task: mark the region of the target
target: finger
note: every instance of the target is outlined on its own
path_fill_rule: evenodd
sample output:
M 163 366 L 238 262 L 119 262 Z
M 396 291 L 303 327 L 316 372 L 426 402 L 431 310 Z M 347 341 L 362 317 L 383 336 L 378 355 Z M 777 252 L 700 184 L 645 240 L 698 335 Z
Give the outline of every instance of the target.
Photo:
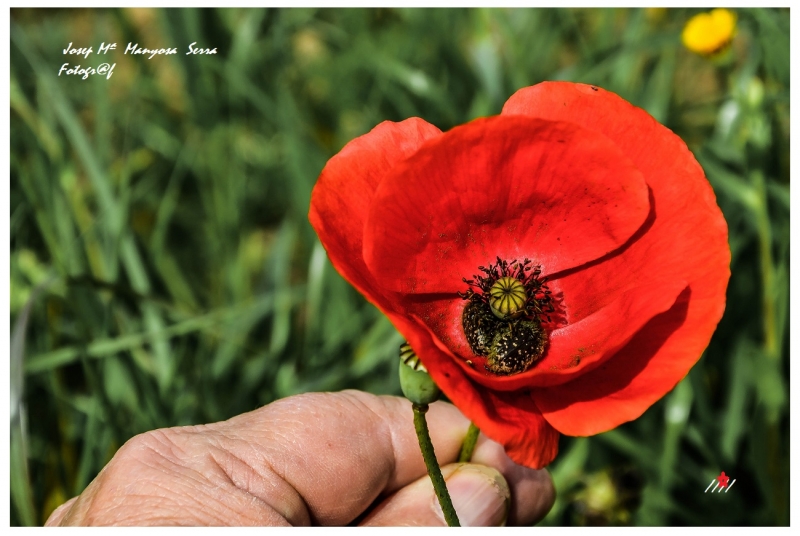
M 393 397 L 380 397 L 352 391 L 343 393 L 311 394 L 288 398 L 224 422 L 203 426 L 163 429 L 138 436 L 126 444 L 72 506 L 59 511 L 60 523 L 87 524 L 238 524 L 349 524 L 380 497 L 385 497 L 426 474 L 412 422 L 413 418 L 409 401 Z M 517 495 L 515 487 L 526 491 L 522 499 L 512 500 L 511 516 L 521 522 L 543 516 L 546 510 L 529 512 L 537 503 L 526 495 L 533 490 L 550 499 L 538 501 L 549 508 L 554 496 L 549 476 L 540 479 L 535 472 L 513 465 L 497 444 L 483 440 L 478 443 L 475 460 L 495 464 L 511 485 L 512 497 Z M 468 423 L 458 410 L 449 404 L 435 403 L 427 416 L 440 465 L 456 459 Z
M 59 526 L 62 520 L 71 508 L 78 497 L 74 497 L 63 504 L 54 510 L 49 517 L 44 526 Z
M 221 423 L 157 430 L 130 439 L 72 505 L 58 513 L 62 524 L 130 525 L 171 524 L 209 525 L 292 524 L 347 524 L 360 514 L 382 493 L 389 493 L 425 474 L 425 468 L 416 442 L 410 402 L 394 397 L 379 397 L 356 391 L 332 394 L 310 394 L 291 397 Z M 441 464 L 455 458 L 468 423 L 454 406 L 434 403 L 428 415 Z
M 502 526 L 506 521 L 510 500 L 510 490 L 504 477 L 494 468 L 473 464 L 449 464 L 441 469 L 461 526 Z M 434 492 L 430 478 L 426 475 L 394 493 L 378 505 L 360 524 L 366 526 L 447 526 L 439 501 Z
M 240 469 L 250 466 L 258 478 L 246 474 L 230 475 L 232 480 L 285 516 L 291 524 L 341 525 L 349 523 L 363 512 L 382 494 L 391 493 L 426 474 L 414 429 L 411 403 L 396 397 L 380 397 L 357 391 L 346 391 L 339 393 L 312 393 L 283 399 L 258 410 L 206 428 L 221 436 L 218 445 L 232 454 L 234 458 L 247 461 Z M 431 435 L 440 464 L 455 461 L 469 423 L 458 410 L 447 403 L 434 403 L 427 414 Z
M 552 479 L 548 471 L 544 470 L 535 470 L 515 464 L 506 454 L 502 446 L 481 434 L 470 462 L 496 468 L 506 479 L 512 492 L 508 521 L 508 525 L 515 526 L 531 525 L 541 520 L 550 510 L 555 502 L 556 492 Z
M 216 461 L 231 457 L 217 446 L 214 435 L 198 432 L 187 442 L 176 441 L 171 428 L 139 435 L 126 442 L 97 476 L 81 494 L 58 509 L 48 522 L 65 526 L 120 526 L 184 525 L 188 526 L 257 525 L 287 525 L 286 520 L 281 515 L 234 484 Z
M 231 479 L 247 486 L 246 490 L 282 514 L 293 524 L 347 524 L 356 518 L 380 496 L 386 496 L 427 474 L 414 430 L 411 406 L 407 400 L 395 397 L 379 397 L 356 391 L 346 391 L 339 393 L 313 393 L 284 399 L 261 409 L 212 426 L 227 439 L 220 444 L 238 459 L 246 460 L 259 477 L 255 479 L 242 474 Z M 517 466 L 505 454 L 501 446 L 483 438 L 478 444 L 473 461 L 497 468 L 509 482 L 512 494 L 511 512 L 513 523 L 528 523 L 544 516 L 555 498 L 549 475 L 544 471 L 535 471 Z M 439 402 L 431 405 L 427 418 L 439 465 L 455 461 L 468 426 L 468 420 L 452 405 Z

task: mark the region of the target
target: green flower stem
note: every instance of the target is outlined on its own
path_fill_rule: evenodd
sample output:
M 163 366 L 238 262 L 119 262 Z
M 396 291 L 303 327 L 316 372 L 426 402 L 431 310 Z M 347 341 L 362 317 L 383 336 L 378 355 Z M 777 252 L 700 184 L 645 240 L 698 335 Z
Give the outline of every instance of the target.
M 762 287 L 763 348 L 765 356 L 769 359 L 773 367 L 779 367 L 781 354 L 776 317 L 775 265 L 772 255 L 772 232 L 768 209 L 764 172 L 758 170 L 752 173 L 751 178 L 758 196 L 758 203 L 755 208 L 757 224 Z M 788 501 L 782 483 L 784 482 L 781 472 L 780 431 L 779 427 L 780 409 L 775 407 L 768 407 L 766 412 L 767 422 L 766 438 L 767 458 L 767 470 L 772 480 L 772 499 L 776 509 L 779 523 L 788 518 Z
M 459 463 L 465 463 L 470 461 L 475 448 L 480 431 L 478 427 L 472 422 L 471 422 L 460 453 L 458 460 Z
M 755 210 L 757 222 L 760 264 L 762 279 L 762 300 L 764 348 L 767 356 L 771 359 L 776 360 L 780 359 L 777 331 L 776 316 L 774 275 L 775 270 L 772 255 L 772 239 L 771 226 L 767 206 L 767 196 L 763 172 L 757 171 L 752 174 L 752 178 L 758 198 L 758 203 Z
M 430 437 L 425 415 L 428 410 L 428 404 L 420 405 L 412 403 L 414 414 L 414 424 L 424 461 L 429 475 L 432 481 L 435 492 L 438 499 L 448 526 L 461 526 L 454 508 L 439 466 L 436 459 L 433 446 Z

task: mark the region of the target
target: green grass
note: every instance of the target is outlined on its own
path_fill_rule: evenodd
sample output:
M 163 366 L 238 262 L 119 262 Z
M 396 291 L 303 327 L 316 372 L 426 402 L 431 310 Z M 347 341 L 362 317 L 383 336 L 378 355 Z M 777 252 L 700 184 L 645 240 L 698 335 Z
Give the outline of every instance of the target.
M 543 524 L 732 525 L 788 525 L 788 496 L 789 10 L 738 10 L 739 30 L 728 59 L 711 61 L 682 48 L 679 32 L 694 10 L 322 9 L 152 9 L 52 10 L 14 9 L 11 13 L 11 215 L 10 287 L 12 331 L 11 524 L 40 525 L 58 504 L 81 492 L 127 438 L 154 428 L 220 420 L 299 392 L 351 388 L 399 394 L 395 363 L 401 339 L 389 322 L 334 271 L 307 220 L 310 192 L 323 164 L 347 142 L 382 121 L 419 116 L 445 130 L 479 116 L 495 114 L 516 89 L 544 80 L 563 79 L 597 84 L 644 108 L 686 140 L 705 169 L 729 225 L 733 267 L 726 313 L 704 357 L 678 387 L 634 422 L 593 438 L 562 438 L 560 456 L 551 467 L 560 498 Z M 177 47 L 178 55 L 152 58 L 108 52 L 116 67 L 111 79 L 56 76 L 63 62 L 99 65 L 97 53 L 88 59 L 62 56 L 63 47 L 132 42 L 148 48 Z M 721 469 L 738 481 L 724 497 L 702 493 Z M 220 51 L 212 56 L 184 56 L 185 46 L 192 42 Z

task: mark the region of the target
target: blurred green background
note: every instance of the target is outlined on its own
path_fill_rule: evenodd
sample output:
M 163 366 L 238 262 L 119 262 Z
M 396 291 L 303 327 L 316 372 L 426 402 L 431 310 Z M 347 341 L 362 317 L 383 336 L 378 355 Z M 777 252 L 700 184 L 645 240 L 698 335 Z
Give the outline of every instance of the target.
M 400 337 L 388 321 L 334 271 L 307 220 L 310 192 L 323 164 L 348 141 L 383 121 L 419 116 L 445 130 L 476 117 L 496 114 L 514 90 L 545 80 L 574 80 L 601 86 L 644 108 L 684 139 L 704 167 L 729 224 L 733 264 L 726 313 L 704 357 L 679 386 L 636 421 L 594 438 L 561 438 L 560 455 L 550 467 L 559 497 L 544 525 L 788 525 L 789 515 L 788 295 L 789 207 L 789 10 L 737 9 L 738 30 L 729 50 L 713 58 L 700 57 L 683 47 L 679 35 L 695 9 L 218 9 L 11 9 L 11 252 L 11 525 L 41 525 L 56 506 L 81 491 L 128 438 L 153 428 L 218 421 L 299 392 L 351 388 L 399 395 L 396 367 Z M 95 67 L 104 61 L 117 62 L 111 79 L 56 76 L 63 62 Z M 178 55 L 154 57 L 123 55 L 128 41 L 148 48 L 177 47 Z M 720 470 L 737 480 L 729 493 L 703 493 Z M 68 43 L 95 48 L 89 59 L 61 54 Z M 184 56 L 191 42 L 219 51 L 212 56 Z M 96 52 L 101 41 L 119 43 L 106 60 Z

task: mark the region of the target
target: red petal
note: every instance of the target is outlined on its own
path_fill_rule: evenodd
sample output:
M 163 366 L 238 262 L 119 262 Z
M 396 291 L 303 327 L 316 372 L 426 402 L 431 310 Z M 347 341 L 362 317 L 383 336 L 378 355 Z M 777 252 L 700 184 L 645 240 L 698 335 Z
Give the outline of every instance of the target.
M 520 90 L 504 105 L 503 114 L 521 114 L 553 120 L 570 121 L 602 133 L 614 142 L 642 172 L 651 190 L 655 211 L 648 222 L 625 247 L 587 266 L 559 275 L 558 284 L 565 297 L 590 287 L 604 288 L 604 301 L 609 302 L 633 285 L 656 284 L 682 279 L 688 282 L 688 288 L 670 310 L 650 320 L 629 344 L 609 361 L 571 382 L 534 391 L 534 398 L 548 421 L 564 434 L 589 435 L 605 431 L 637 417 L 676 385 L 699 359 L 723 313 L 730 261 L 726 224 L 716 203 L 714 194 L 699 165 L 682 141 L 646 113 L 613 94 L 592 86 L 554 82 Z M 594 303 L 584 311 L 574 310 L 574 322 L 604 303 Z
M 638 418 L 646 409 L 670 390 L 686 375 L 688 369 L 697 361 L 708 341 L 708 335 L 703 331 L 681 329 L 688 323 L 689 309 L 695 306 L 688 287 L 671 309 L 653 318 L 616 356 L 599 367 L 566 384 L 535 391 L 534 398 L 550 423 L 564 434 L 579 436 L 591 435 L 612 429 L 622 423 Z
M 536 367 L 540 373 L 531 377 L 528 386 L 551 386 L 565 383 L 596 368 L 612 357 L 654 316 L 671 308 L 680 294 L 686 287 L 686 283 L 679 280 L 635 287 L 618 294 L 615 300 L 578 321 L 570 322 L 566 327 L 554 330 L 550 335 L 550 349 Z M 512 376 L 509 386 L 516 382 L 521 388 L 519 380 Z
M 531 396 L 530 392 L 523 391 L 511 392 L 496 392 L 483 389 L 479 391 L 483 402 L 482 408 L 488 411 L 484 414 L 478 414 L 472 419 L 485 435 L 504 445 L 507 455 L 518 464 L 537 469 L 544 467 L 554 460 L 558 452 L 558 440 L 561 434 L 545 420 Z
M 383 122 L 368 133 L 351 141 L 336 155 L 327 162 L 312 192 L 309 219 L 327 252 L 332 263 L 343 276 L 371 301 L 385 310 L 391 306 L 364 264 L 362 253 L 362 240 L 366 217 L 377 187 L 380 182 L 393 167 L 413 153 L 427 140 L 441 135 L 441 130 L 418 118 L 411 118 L 399 123 Z
M 506 392 L 493 392 L 470 381 L 448 353 L 437 346 L 436 340 L 424 326 L 405 316 L 390 313 L 389 317 L 401 333 L 405 335 L 414 351 L 420 356 L 424 356 L 424 362 L 434 380 L 441 389 L 466 416 L 475 423 L 486 436 L 503 445 L 509 457 L 518 464 L 539 469 L 552 462 L 557 453 L 559 433 L 544 419 L 528 391 Z
M 508 260 L 529 258 L 548 274 L 581 265 L 621 246 L 644 222 L 650 209 L 647 189 L 640 173 L 612 143 L 602 136 L 571 124 L 501 116 L 477 120 L 452 130 L 425 144 L 421 149 L 393 169 L 379 185 L 369 213 L 364 239 L 364 258 L 373 275 L 380 274 L 382 284 L 395 291 L 413 293 L 454 293 L 465 288 L 461 278 L 473 276 L 480 265 L 486 265 L 499 256 Z

